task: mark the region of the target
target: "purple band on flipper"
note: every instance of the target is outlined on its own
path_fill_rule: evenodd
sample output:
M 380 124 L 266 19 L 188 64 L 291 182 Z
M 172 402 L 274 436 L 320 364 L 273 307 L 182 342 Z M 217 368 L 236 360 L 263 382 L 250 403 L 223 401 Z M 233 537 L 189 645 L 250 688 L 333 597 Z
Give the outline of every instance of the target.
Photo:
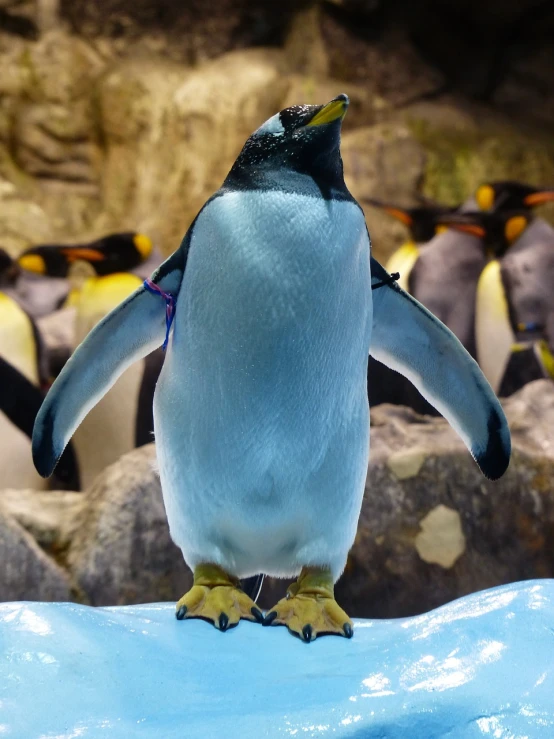
M 173 295 L 164 291 L 156 284 L 149 279 L 144 280 L 144 287 L 153 294 L 158 295 L 164 299 L 166 303 L 166 333 L 165 340 L 161 348 L 165 351 L 167 347 L 168 343 L 171 326 L 175 315 L 175 299 Z

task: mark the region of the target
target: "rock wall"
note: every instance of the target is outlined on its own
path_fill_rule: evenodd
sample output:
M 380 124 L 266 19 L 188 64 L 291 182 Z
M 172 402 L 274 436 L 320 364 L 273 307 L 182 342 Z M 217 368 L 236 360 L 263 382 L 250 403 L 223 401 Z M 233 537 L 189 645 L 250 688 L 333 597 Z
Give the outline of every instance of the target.
M 483 179 L 511 177 L 545 185 L 554 182 L 554 143 L 551 131 L 549 46 L 543 40 L 547 19 L 537 26 L 532 4 L 480 14 L 469 3 L 457 2 L 453 8 L 461 18 L 481 16 L 479 38 L 495 25 L 512 29 L 522 10 L 529 16 L 527 35 L 536 42 L 533 52 L 514 52 L 492 95 L 478 94 L 467 80 L 481 64 L 469 56 L 470 41 L 463 38 L 464 54 L 448 56 L 461 64 L 455 75 L 444 60 L 446 50 L 437 47 L 441 32 L 454 33 L 442 8 L 422 38 L 422 20 L 399 1 L 395 10 L 380 2 L 293 3 L 265 4 L 248 0 L 222 0 L 210 6 L 190 0 L 186 3 L 114 0 L 102 4 L 37 0 L 21 3 L 2 1 L 0 14 L 0 245 L 15 254 L 32 243 L 92 238 L 110 230 L 136 229 L 150 232 L 166 255 L 173 251 L 203 202 L 220 184 L 248 134 L 276 110 L 294 102 L 322 102 L 345 90 L 353 101 L 345 123 L 343 147 L 347 182 L 356 197 L 396 198 L 411 204 L 420 194 L 453 203 L 464 199 Z M 402 226 L 369 208 L 366 212 L 377 258 L 384 259 L 405 236 Z M 9 18 L 27 19 L 37 32 L 28 34 L 9 25 Z M 423 2 L 420 14 L 429 16 L 430 2 Z M 525 62 L 535 71 L 517 72 Z

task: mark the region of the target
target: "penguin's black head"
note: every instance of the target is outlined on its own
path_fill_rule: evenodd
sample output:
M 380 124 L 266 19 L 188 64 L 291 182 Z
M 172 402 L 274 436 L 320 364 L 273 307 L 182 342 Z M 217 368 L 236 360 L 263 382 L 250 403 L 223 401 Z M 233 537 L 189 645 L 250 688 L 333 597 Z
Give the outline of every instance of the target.
M 322 190 L 344 187 L 342 160 L 340 156 L 340 134 L 342 121 L 348 108 L 349 100 L 345 94 L 341 94 L 325 105 L 295 105 L 281 111 L 269 119 L 249 137 L 228 176 L 224 186 L 245 189 L 255 188 L 280 189 L 279 177 L 285 178 L 289 175 L 307 175 L 313 178 Z
M 377 200 L 369 198 L 363 201 L 375 207 L 380 208 L 390 215 L 403 223 L 409 229 L 412 239 L 417 243 L 424 243 L 431 240 L 436 234 L 436 226 L 437 218 L 445 214 L 453 213 L 457 210 L 458 206 L 446 206 L 434 203 L 425 204 L 417 207 L 406 208 Z
M 554 188 L 540 188 L 515 181 L 499 181 L 481 185 L 474 194 L 479 207 L 483 211 L 498 210 L 504 210 L 508 211 L 521 210 L 534 207 L 554 200 Z
M 518 210 L 485 212 L 481 211 L 447 214 L 437 219 L 437 225 L 475 236 L 482 239 L 486 247 L 497 257 L 502 256 L 514 241 L 518 239 L 534 218 L 528 210 Z
M 0 287 L 4 287 L 13 285 L 16 282 L 19 275 L 19 268 L 16 262 L 11 258 L 7 252 L 0 248 Z
M 102 276 L 116 272 L 123 272 L 134 268 L 150 256 L 153 247 L 150 239 L 145 235 L 132 232 L 126 232 L 106 236 L 92 243 L 79 245 L 45 245 L 34 247 L 25 251 L 19 258 L 19 265 L 25 270 L 48 277 L 67 278 L 72 264 L 78 261 L 84 261 L 90 264 L 98 275 Z

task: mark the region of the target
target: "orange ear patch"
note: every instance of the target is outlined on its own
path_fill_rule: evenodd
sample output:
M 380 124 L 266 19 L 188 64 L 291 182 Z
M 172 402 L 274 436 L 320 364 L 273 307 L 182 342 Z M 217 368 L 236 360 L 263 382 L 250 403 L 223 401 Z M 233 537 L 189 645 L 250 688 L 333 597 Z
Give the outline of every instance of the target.
M 508 219 L 505 226 L 505 237 L 509 244 L 518 238 L 528 225 L 528 219 L 524 216 L 515 216 Z
M 101 251 L 85 247 L 80 248 L 69 248 L 60 250 L 63 255 L 67 258 L 67 261 L 71 263 L 78 260 L 92 261 L 92 262 L 105 260 L 105 256 Z

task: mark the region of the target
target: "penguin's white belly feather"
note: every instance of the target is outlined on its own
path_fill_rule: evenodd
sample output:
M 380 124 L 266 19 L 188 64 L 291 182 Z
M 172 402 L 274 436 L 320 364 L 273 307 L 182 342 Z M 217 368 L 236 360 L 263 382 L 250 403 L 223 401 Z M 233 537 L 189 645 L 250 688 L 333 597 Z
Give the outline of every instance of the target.
M 280 576 L 294 575 L 307 564 L 329 565 L 338 577 L 354 537 L 364 488 L 369 448 L 369 419 L 366 372 L 371 335 L 372 309 L 368 238 L 364 218 L 356 204 L 267 191 L 226 194 L 213 200 L 200 215 L 193 231 L 186 270 L 178 298 L 173 337 L 156 391 L 154 408 L 157 446 L 164 497 L 172 535 L 191 567 L 209 560 L 242 577 L 259 572 Z

